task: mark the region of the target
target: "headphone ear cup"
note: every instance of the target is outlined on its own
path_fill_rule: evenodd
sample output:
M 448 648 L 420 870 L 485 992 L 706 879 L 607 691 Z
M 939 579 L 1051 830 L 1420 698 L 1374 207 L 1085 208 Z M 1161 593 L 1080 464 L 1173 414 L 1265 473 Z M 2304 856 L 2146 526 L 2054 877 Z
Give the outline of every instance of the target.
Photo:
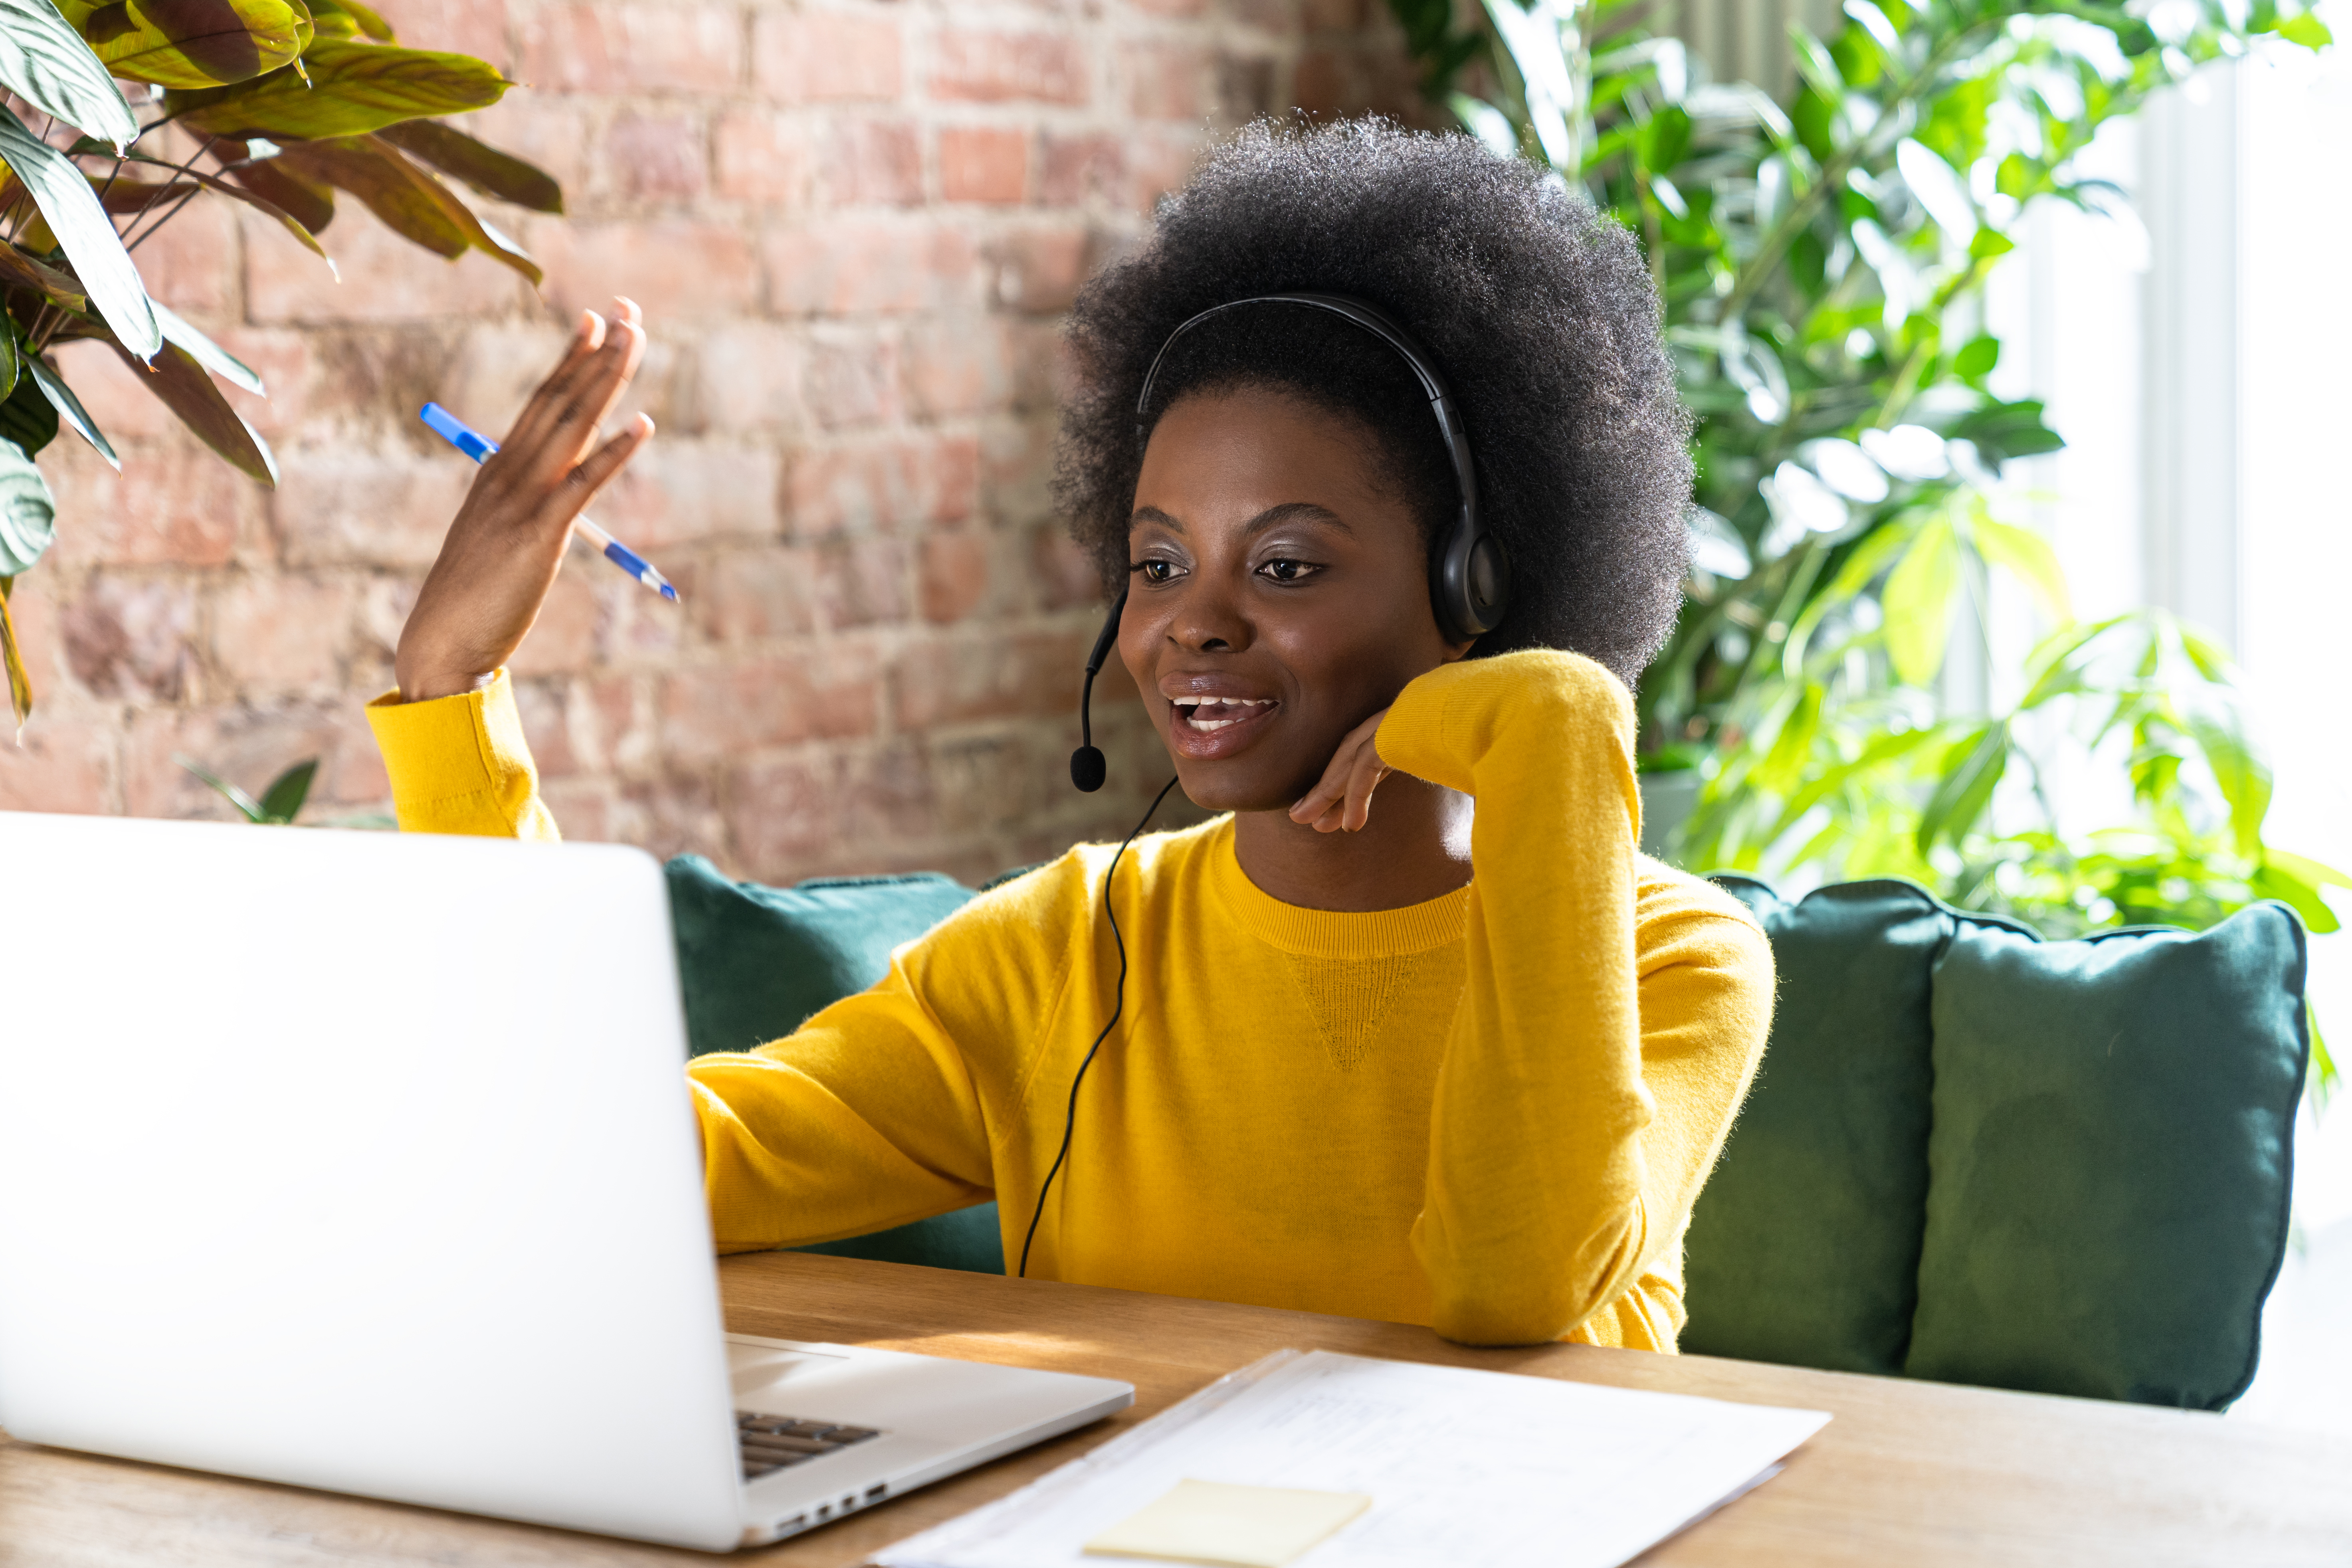
M 1451 641 L 1469 641 L 1493 629 L 1500 621 L 1507 606 L 1509 579 L 1507 558 L 1497 540 L 1475 530 L 1466 513 L 1458 522 L 1436 561 L 1432 597 L 1442 633 Z

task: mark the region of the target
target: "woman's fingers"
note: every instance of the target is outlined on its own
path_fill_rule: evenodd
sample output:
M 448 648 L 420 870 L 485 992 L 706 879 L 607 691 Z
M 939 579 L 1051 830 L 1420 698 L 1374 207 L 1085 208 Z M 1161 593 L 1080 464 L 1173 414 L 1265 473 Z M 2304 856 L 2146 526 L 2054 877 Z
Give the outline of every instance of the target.
M 593 311 L 583 310 L 575 324 L 574 334 L 559 363 L 544 377 L 509 428 L 501 444 L 501 449 L 529 450 L 542 443 L 558 410 L 569 394 L 570 385 L 589 360 L 606 342 L 606 321 Z
M 656 427 L 650 416 L 639 412 L 624 430 L 606 441 L 568 474 L 551 498 L 550 507 L 567 525 L 652 437 Z
M 1317 784 L 1290 809 L 1293 821 L 1312 826 L 1319 832 L 1360 830 L 1368 820 L 1370 796 L 1381 778 L 1390 771 L 1379 757 L 1374 741 L 1385 710 L 1359 724 L 1341 743 Z

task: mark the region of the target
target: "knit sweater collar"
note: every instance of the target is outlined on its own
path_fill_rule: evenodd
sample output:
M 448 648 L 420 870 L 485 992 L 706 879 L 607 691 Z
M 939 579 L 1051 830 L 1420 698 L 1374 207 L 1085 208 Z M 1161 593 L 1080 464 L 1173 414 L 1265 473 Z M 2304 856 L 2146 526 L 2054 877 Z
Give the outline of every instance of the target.
M 1310 957 L 1364 959 L 1399 956 L 1430 951 L 1462 940 L 1473 889 L 1468 885 L 1433 900 L 1395 909 L 1362 912 L 1314 910 L 1281 902 L 1256 887 L 1238 863 L 1233 818 L 1227 817 L 1215 826 L 1204 846 L 1208 879 L 1217 903 L 1243 931 L 1282 951 Z

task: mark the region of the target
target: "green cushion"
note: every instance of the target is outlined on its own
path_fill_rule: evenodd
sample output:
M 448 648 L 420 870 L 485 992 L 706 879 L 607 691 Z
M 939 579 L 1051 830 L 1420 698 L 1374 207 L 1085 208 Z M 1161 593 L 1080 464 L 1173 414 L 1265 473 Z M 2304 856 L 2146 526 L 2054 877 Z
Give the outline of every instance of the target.
M 1694 1212 L 1685 1244 L 1688 1321 L 1679 1343 L 1696 1352 L 1882 1374 L 1902 1371 L 1915 1307 L 1928 1175 L 1929 991 L 1933 962 L 1950 928 L 1942 906 L 1913 884 L 1881 880 L 1827 887 L 1790 905 L 1754 879 L 1722 875 L 1714 879 L 1754 910 L 1771 941 L 1780 979 L 1777 1010 L 1760 1074 Z
M 746 1050 L 784 1036 L 830 1003 L 868 988 L 887 974 L 892 949 L 919 936 L 971 898 L 973 890 L 940 873 L 808 880 L 788 889 L 730 880 L 701 856 L 674 858 L 666 865 L 691 1055 Z
M 923 933 L 973 896 L 973 890 L 939 873 L 804 881 L 788 889 L 730 880 L 700 856 L 668 861 L 667 870 L 690 1054 L 745 1050 L 788 1034 L 816 1011 L 840 998 L 868 988 L 887 973 L 892 949 Z M 865 1237 L 812 1246 L 802 1250 L 994 1273 L 1003 1272 L 995 1205 L 988 1204 Z
M 2261 1309 L 2286 1245 L 2292 1130 L 2307 1058 L 2305 931 L 2284 905 L 2258 905 L 2200 934 L 2141 929 L 2049 944 L 2001 925 L 1963 917 L 1934 974 L 1934 1118 L 1916 1320 L 1906 1371 L 1919 1377 L 2209 1409 L 2224 1407 L 2253 1376 Z

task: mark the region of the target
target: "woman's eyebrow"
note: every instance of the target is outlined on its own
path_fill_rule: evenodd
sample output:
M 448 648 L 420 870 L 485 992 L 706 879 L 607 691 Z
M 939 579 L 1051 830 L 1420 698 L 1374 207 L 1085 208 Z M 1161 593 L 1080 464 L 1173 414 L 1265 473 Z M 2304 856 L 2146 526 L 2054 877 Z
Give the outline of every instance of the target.
M 1304 521 L 1330 527 L 1352 537 L 1353 531 L 1339 515 L 1316 503 L 1301 501 L 1276 504 L 1254 517 L 1244 526 L 1244 535 L 1254 535 L 1288 521 Z M 1181 535 L 1187 531 L 1181 521 L 1158 508 L 1149 505 L 1137 508 L 1130 517 L 1129 530 L 1147 524 L 1157 524 Z

